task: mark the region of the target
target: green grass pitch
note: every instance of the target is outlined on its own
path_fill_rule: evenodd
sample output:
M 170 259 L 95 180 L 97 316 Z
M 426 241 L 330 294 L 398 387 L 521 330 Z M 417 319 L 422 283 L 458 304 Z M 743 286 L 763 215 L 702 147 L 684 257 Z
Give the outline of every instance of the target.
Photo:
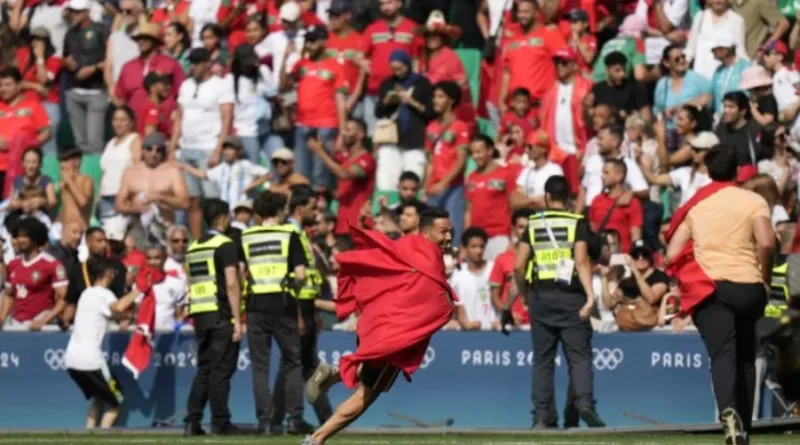
M 359 435 L 343 435 L 330 441 L 325 445 L 392 445 L 396 444 L 411 445 L 663 445 L 721 445 L 723 441 L 721 435 L 601 435 L 563 434 L 551 436 L 515 434 L 511 435 L 445 434 L 389 435 Z M 220 437 L 208 436 L 185 439 L 178 434 L 137 434 L 129 433 L 119 434 L 63 433 L 41 434 L 4 434 L 0 431 L 0 445 L 99 445 L 103 444 L 138 445 L 177 445 L 181 444 L 234 445 L 299 445 L 302 438 L 289 436 L 275 437 Z M 800 443 L 800 437 L 796 436 L 765 435 L 752 438 L 752 445 L 795 445 Z

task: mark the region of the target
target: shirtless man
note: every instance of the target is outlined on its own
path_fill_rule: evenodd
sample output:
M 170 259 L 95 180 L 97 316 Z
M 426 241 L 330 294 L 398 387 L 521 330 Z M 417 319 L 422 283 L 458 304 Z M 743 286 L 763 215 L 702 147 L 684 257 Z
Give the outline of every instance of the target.
M 116 197 L 116 210 L 120 213 L 137 217 L 154 209 L 152 203 L 158 210 L 157 218 L 168 227 L 175 223 L 175 211 L 180 210 L 186 210 L 189 206 L 189 196 L 183 174 L 177 166 L 171 163 L 165 163 L 166 157 L 167 140 L 161 132 L 156 132 L 146 136 L 142 142 L 142 162 L 127 168 L 123 175 L 120 191 Z
M 70 147 L 61 153 L 59 158 L 61 170 L 61 182 L 58 188 L 61 200 L 61 207 L 57 220 L 63 225 L 75 222 L 81 222 L 83 227 L 89 227 L 92 210 L 94 195 L 94 182 L 92 178 L 80 173 L 82 154 L 81 150 L 76 147 Z
M 268 181 L 272 181 L 269 190 L 273 192 L 283 193 L 289 196 L 292 186 L 298 184 L 310 184 L 310 181 L 305 177 L 294 171 L 294 155 L 291 149 L 286 148 L 282 148 L 275 151 L 271 157 L 271 161 L 273 168 L 271 172 L 264 176 L 255 180 L 246 189 L 246 193 L 253 189 Z

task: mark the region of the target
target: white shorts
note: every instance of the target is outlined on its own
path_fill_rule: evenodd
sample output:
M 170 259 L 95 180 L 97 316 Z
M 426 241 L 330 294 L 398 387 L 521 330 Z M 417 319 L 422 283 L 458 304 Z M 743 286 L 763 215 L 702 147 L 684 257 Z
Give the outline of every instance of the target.
M 424 149 L 403 149 L 393 145 L 383 145 L 378 148 L 377 155 L 377 164 L 376 187 L 378 191 L 396 191 L 401 174 L 406 171 L 410 171 L 416 174 L 423 180 L 427 163 L 427 155 Z

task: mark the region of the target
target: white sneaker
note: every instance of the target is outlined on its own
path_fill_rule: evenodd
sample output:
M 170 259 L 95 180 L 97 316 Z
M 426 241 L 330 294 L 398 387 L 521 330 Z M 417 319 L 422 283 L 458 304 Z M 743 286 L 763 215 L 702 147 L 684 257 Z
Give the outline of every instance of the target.
M 309 435 L 308 437 L 307 435 L 301 444 L 302 445 L 320 445 L 315 441 L 314 441 L 312 437 Z
M 305 388 L 307 401 L 311 404 L 315 403 L 319 396 L 323 393 L 327 392 L 337 381 L 338 369 L 325 363 L 321 363 L 307 382 Z

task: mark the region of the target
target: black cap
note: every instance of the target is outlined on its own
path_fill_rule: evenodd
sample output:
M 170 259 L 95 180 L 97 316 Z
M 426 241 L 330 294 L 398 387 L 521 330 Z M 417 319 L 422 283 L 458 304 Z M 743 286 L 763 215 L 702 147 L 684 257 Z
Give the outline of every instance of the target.
M 639 257 L 643 257 L 651 261 L 653 257 L 653 250 L 640 240 L 635 242 L 630 251 L 630 256 L 635 259 Z
M 570 21 L 584 21 L 589 22 L 589 17 L 588 13 L 584 10 L 579 8 L 571 9 L 567 14 L 567 16 Z
M 193 48 L 188 55 L 188 59 L 190 63 L 197 63 L 206 62 L 211 60 L 211 55 L 209 51 L 205 48 L 199 47 L 201 48 Z
M 353 11 L 349 1 L 345 0 L 333 0 L 330 5 L 328 12 L 329 15 L 337 15 Z
M 144 78 L 144 84 L 145 90 L 149 90 L 152 86 L 158 83 L 167 83 L 167 76 L 165 76 L 155 72 L 149 72 Z
M 61 150 L 58 156 L 59 161 L 63 161 L 82 157 L 82 152 L 78 147 L 74 146 L 68 146 Z
M 307 28 L 306 31 L 305 37 L 304 37 L 306 41 L 314 41 L 326 39 L 328 38 L 328 30 L 323 26 L 314 25 Z
M 226 215 L 230 213 L 230 207 L 228 203 L 220 199 L 216 198 L 212 198 L 205 201 L 204 207 L 203 214 L 205 221 L 208 226 L 212 226 L 214 221 L 221 215 Z

